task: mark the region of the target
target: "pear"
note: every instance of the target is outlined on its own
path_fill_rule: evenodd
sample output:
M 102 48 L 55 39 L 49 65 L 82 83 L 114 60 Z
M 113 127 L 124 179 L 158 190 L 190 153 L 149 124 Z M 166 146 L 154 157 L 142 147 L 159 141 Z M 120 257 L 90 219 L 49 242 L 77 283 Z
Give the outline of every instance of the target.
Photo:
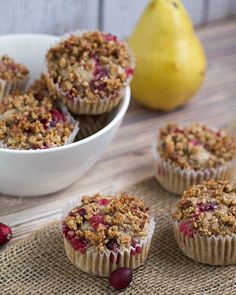
M 202 46 L 195 33 L 190 19 L 185 9 L 180 0 L 154 0 L 149 3 L 129 40 L 129 44 L 134 52 L 136 60 L 136 68 L 131 87 L 133 96 L 137 101 L 150 108 L 159 110 L 168 111 L 182 105 L 189 100 L 190 100 L 200 87 L 204 79 L 206 67 L 206 58 Z

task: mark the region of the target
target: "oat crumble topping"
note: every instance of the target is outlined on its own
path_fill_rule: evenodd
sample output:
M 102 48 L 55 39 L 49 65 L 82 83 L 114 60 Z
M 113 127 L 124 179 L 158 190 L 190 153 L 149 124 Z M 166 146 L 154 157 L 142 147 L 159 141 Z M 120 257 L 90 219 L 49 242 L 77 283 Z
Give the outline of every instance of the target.
M 52 101 L 47 96 L 41 99 L 37 99 L 31 94 L 26 94 L 22 95 L 11 95 L 1 100 L 0 105 L 0 139 L 1 145 L 10 149 L 44 149 L 63 145 L 70 135 L 75 126 L 72 123 L 68 122 L 63 113 L 53 105 Z
M 64 220 L 63 227 L 63 232 L 65 236 L 75 249 L 80 251 L 81 253 L 85 252 L 88 247 L 93 246 L 100 252 L 104 252 L 106 250 L 110 250 L 116 253 L 121 247 L 134 247 L 139 244 L 139 240 L 143 238 L 147 235 L 147 225 L 149 221 L 148 207 L 144 203 L 143 201 L 133 196 L 123 193 L 113 196 L 115 195 L 104 196 L 98 193 L 93 196 L 83 196 L 82 200 L 82 204 L 74 208 Z
M 68 99 L 72 100 L 77 97 L 93 102 L 106 97 L 110 99 L 116 98 L 120 93 L 121 89 L 133 74 L 133 67 L 131 57 L 127 45 L 123 42 L 119 40 L 113 35 L 96 31 L 94 32 L 86 32 L 80 36 L 70 35 L 68 38 L 49 50 L 47 56 L 48 68 L 50 76 L 63 92 L 67 94 Z
M 15 82 L 15 81 L 24 79 L 29 73 L 28 69 L 23 65 L 15 62 L 13 59 L 6 55 L 2 55 L 4 56 L 0 56 L 0 79 L 11 81 Z
M 189 125 L 184 127 L 174 123 L 172 123 L 160 129 L 158 148 L 158 151 L 161 157 L 185 169 L 196 169 L 217 167 L 234 158 L 236 154 L 236 143 L 232 136 L 228 135 L 225 131 L 221 130 L 216 131 L 200 123 L 192 123 Z
M 184 235 L 191 237 L 197 233 L 203 236 L 207 236 L 209 237 L 213 235 L 217 236 L 221 235 L 222 236 L 236 234 L 236 184 L 232 184 L 227 181 L 219 181 L 209 180 L 211 181 L 206 181 L 201 184 L 195 185 L 191 187 L 184 192 L 182 198 L 177 203 L 176 209 L 172 216 L 174 220 L 178 221 L 180 231 L 184 233 Z

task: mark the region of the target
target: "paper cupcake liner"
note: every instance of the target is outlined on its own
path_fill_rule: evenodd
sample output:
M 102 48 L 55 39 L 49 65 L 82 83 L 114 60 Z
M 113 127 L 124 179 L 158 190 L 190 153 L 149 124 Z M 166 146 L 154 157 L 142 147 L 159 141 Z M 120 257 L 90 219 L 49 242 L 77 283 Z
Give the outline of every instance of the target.
M 168 161 L 162 159 L 157 150 L 157 144 L 153 144 L 154 169 L 155 177 L 163 188 L 175 194 L 182 194 L 186 188 L 192 185 L 198 184 L 206 180 L 212 179 L 217 180 L 233 180 L 235 173 L 236 159 L 230 161 L 218 167 L 214 168 L 194 170 L 195 169 L 184 169 L 177 166 Z
M 80 129 L 76 137 L 76 140 L 81 140 L 92 135 L 96 133 L 100 130 L 106 126 L 107 120 L 107 115 L 105 114 L 101 114 L 103 115 L 93 116 L 88 116 L 91 117 L 90 123 L 89 121 L 87 122 L 82 120 L 81 121 L 79 116 L 77 119 L 80 124 Z
M 81 253 L 75 250 L 63 234 L 64 241 L 65 251 L 68 258 L 75 266 L 84 271 L 90 274 L 104 277 L 108 277 L 112 271 L 118 268 L 122 267 L 126 267 L 131 269 L 135 269 L 144 263 L 147 258 L 155 228 L 155 223 L 154 218 L 150 217 L 148 227 L 148 235 L 140 241 L 138 245 L 141 249 L 140 253 L 131 254 L 135 248 L 129 247 L 121 249 L 116 253 L 110 250 L 106 250 L 102 253 L 99 252 L 93 247 L 88 248 L 85 253 Z M 69 211 L 78 204 L 78 201 L 73 200 L 67 208 L 70 210 L 65 210 L 63 214 L 63 220 L 67 216 Z
M 78 96 L 72 99 L 68 99 L 68 92 L 64 92 L 56 82 L 55 84 L 51 78 L 48 72 L 46 76 L 47 80 L 47 84 L 49 89 L 58 95 L 62 102 L 72 113 L 77 114 L 86 114 L 97 115 L 110 112 L 113 109 L 118 105 L 124 96 L 126 88 L 130 83 L 132 79 L 132 74 L 127 78 L 116 97 L 112 98 L 107 97 L 103 97 L 96 101 L 88 101 L 84 98 Z M 61 42 L 65 40 L 72 35 L 82 36 L 85 32 L 92 32 L 90 31 L 82 30 L 78 30 L 67 34 L 61 37 L 59 41 L 55 42 L 54 46 Z M 130 67 L 133 68 L 135 67 L 135 61 L 134 56 L 129 46 L 124 42 L 131 59 Z
M 76 120 L 74 118 L 69 112 L 65 106 L 60 105 L 60 108 L 62 112 L 66 118 L 66 120 L 74 126 L 74 128 L 72 132 L 68 138 L 65 142 L 64 146 L 65 145 L 69 144 L 73 142 L 74 142 L 75 139 L 79 131 L 79 122 Z
M 179 229 L 179 223 L 175 222 L 173 226 L 174 228 L 174 233 L 176 241 L 179 247 L 186 256 L 198 262 L 206 264 L 215 265 L 229 265 L 236 264 L 236 233 L 231 236 L 228 235 L 224 237 L 222 236 L 215 236 L 209 237 L 201 236 L 197 234 L 192 237 L 188 237 L 183 234 Z
M 10 94 L 14 92 L 20 91 L 24 91 L 28 82 L 29 78 L 29 76 L 27 75 L 21 80 L 19 80 L 15 82 L 11 82 L 4 80 L 0 78 L 0 99 L 4 98 L 4 97 L 9 95 Z

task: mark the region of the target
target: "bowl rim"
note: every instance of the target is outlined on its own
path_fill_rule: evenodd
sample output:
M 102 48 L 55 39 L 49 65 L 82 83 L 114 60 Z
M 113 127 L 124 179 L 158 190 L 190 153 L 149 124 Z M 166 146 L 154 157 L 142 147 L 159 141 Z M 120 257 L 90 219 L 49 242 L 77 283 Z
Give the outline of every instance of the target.
M 111 121 L 103 128 L 94 134 L 86 138 L 79 141 L 75 142 L 62 146 L 39 150 L 19 150 L 4 148 L 0 148 L 0 153 L 23 154 L 43 154 L 57 152 L 70 149 L 81 145 L 93 140 L 97 138 L 111 129 L 120 121 L 125 114 L 128 108 L 130 101 L 131 94 L 130 87 L 131 86 L 127 86 L 125 90 L 125 94 L 120 104 L 120 108 L 117 113 Z M 44 34 L 9 34 L 5 35 L 0 35 L 0 40 L 5 38 L 7 39 L 11 39 L 18 38 L 16 39 L 27 38 L 45 38 L 54 39 L 55 41 L 60 38 L 59 36 Z

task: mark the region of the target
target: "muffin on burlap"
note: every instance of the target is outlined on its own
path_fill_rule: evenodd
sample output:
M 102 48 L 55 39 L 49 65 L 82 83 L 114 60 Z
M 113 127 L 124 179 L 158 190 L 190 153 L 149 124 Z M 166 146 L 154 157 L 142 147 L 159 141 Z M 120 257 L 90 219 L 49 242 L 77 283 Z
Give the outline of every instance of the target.
M 180 195 L 188 186 L 199 183 L 205 180 L 213 179 L 218 180 L 232 180 L 235 172 L 236 154 L 236 143 L 233 137 L 222 130 L 207 127 L 206 125 L 198 123 L 192 123 L 188 125 L 169 124 L 160 129 L 157 142 L 154 146 L 153 152 L 155 161 L 155 175 L 160 184 L 167 190 Z
M 94 115 L 109 112 L 120 102 L 124 95 L 125 88 L 129 85 L 134 71 L 134 61 L 128 45 L 115 36 L 97 31 L 90 32 L 76 32 L 62 39 L 63 40 L 50 49 L 47 54 L 48 75 L 47 76 L 48 85 L 51 90 L 57 92 L 62 101 L 68 108 L 72 112 L 76 114 L 90 114 Z
M 115 195 L 102 195 L 98 193 L 92 196 L 83 196 L 80 203 L 69 212 L 65 213 L 62 226 L 66 253 L 70 261 L 82 270 L 91 274 L 108 277 L 113 270 L 122 267 L 126 267 L 134 269 L 143 264 L 147 257 L 151 242 L 155 226 L 154 220 L 150 215 L 147 207 L 144 202 L 134 196 L 123 193 Z
M 182 197 L 178 202 L 172 216 L 174 221 L 174 231 L 176 240 L 178 245 L 185 255 L 199 262 L 214 265 L 223 265 L 236 264 L 236 185 L 232 184 L 227 181 L 218 181 L 210 180 L 197 185 L 192 186 L 185 191 Z
M 0 99 L 14 92 L 20 92 L 24 90 L 27 84 L 29 77 L 29 73 L 28 69 L 24 65 L 17 63 L 10 57 L 6 55 L 2 55 L 1 57 L 0 55 Z
M 29 93 L 22 95 L 12 95 L 6 97 L 0 101 L 0 147 L 4 148 L 25 150 L 32 149 L 45 149 L 64 145 L 73 142 L 74 139 L 78 132 L 78 122 L 74 120 L 70 114 L 65 109 L 61 109 L 55 106 L 50 98 L 46 97 L 40 97 L 40 99 L 36 99 L 33 95 Z

